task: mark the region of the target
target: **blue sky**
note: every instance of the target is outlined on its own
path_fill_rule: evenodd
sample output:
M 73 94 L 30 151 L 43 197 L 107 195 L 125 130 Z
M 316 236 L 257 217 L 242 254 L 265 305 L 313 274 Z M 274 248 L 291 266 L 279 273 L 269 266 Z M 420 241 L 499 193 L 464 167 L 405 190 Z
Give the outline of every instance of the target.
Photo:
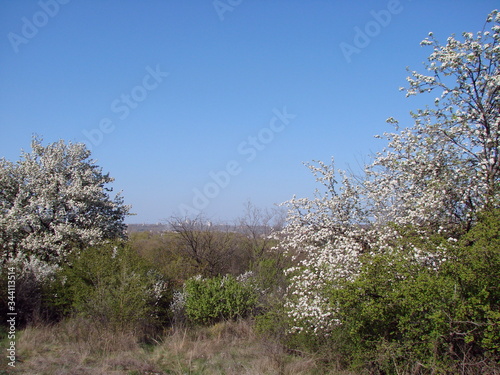
M 17 160 L 22 149 L 28 151 L 32 133 L 42 135 L 46 144 L 60 139 L 87 143 L 98 165 L 116 179 L 113 185 L 115 191 L 121 191 L 135 215 L 126 220 L 130 223 L 153 223 L 174 215 L 188 215 L 201 211 L 211 218 L 230 220 L 241 215 L 247 200 L 261 207 L 270 207 L 294 196 L 310 196 L 316 186 L 313 177 L 302 163 L 317 160 L 327 161 L 333 156 L 338 167 L 356 170 L 385 144 L 372 136 L 393 130 L 385 121 L 390 116 L 398 118 L 402 125 L 410 125 L 408 112 L 426 104 L 421 98 L 408 99 L 397 89 L 405 84 L 406 66 L 419 70 L 431 50 L 418 44 L 431 31 L 444 43 L 449 34 L 482 30 L 487 13 L 499 6 L 497 1 L 481 0 L 426 1 L 420 0 L 358 1 L 336 0 L 253 0 L 143 0 L 44 0 L 38 1 L 0 0 L 0 157 Z

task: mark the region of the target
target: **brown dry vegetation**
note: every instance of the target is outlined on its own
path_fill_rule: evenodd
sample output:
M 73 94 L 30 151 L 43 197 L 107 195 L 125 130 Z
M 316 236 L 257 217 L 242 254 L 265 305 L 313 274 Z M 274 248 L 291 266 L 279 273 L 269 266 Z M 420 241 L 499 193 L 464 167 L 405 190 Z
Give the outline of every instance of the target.
M 318 357 L 307 354 L 288 353 L 282 346 L 270 339 L 257 335 L 250 321 L 224 322 L 201 328 L 173 328 L 167 331 L 151 344 L 140 343 L 140 337 L 132 332 L 119 332 L 95 325 L 92 321 L 80 319 L 69 319 L 54 325 L 30 326 L 19 332 L 17 343 L 17 355 L 18 361 L 14 370 L 0 371 L 0 374 L 67 375 L 115 374 L 119 375 L 208 374 L 245 374 L 249 375 L 272 374 L 294 375 L 323 374 L 349 374 L 326 370 Z
M 100 327 L 91 321 L 80 319 L 71 319 L 52 325 L 29 326 L 19 333 L 17 341 L 17 361 L 15 371 L 9 370 L 14 374 L 66 375 L 75 374 L 81 375 L 94 374 L 129 374 L 131 370 L 137 370 L 144 374 L 153 369 L 148 360 L 145 352 L 140 346 L 136 337 L 133 333 L 112 331 L 104 327 Z

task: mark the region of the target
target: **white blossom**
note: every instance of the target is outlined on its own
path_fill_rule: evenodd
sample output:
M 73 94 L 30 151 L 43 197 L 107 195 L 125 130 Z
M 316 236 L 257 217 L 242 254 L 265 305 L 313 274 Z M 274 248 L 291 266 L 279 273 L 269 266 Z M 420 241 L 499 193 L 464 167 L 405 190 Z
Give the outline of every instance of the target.
M 86 247 L 96 245 L 108 239 L 125 236 L 123 219 L 130 209 L 123 204 L 123 198 L 118 194 L 113 200 L 109 195 L 110 189 L 105 186 L 114 180 L 102 172 L 93 160 L 89 160 L 90 152 L 83 144 L 65 144 L 62 140 L 44 147 L 36 136 L 31 143 L 32 153 L 23 152 L 21 159 L 16 164 L 0 158 L 0 247 L 3 261 L 16 258 L 37 259 L 48 264 L 59 264 L 65 261 L 70 252 L 82 250 Z
M 447 258 L 446 249 L 431 243 L 429 232 L 449 237 L 448 243 L 456 242 L 456 232 L 470 227 L 476 213 L 486 206 L 499 203 L 500 165 L 500 73 L 499 60 L 500 42 L 500 25 L 493 25 L 490 32 L 464 33 L 462 42 L 452 35 L 442 47 L 431 32 L 422 44 L 433 48 L 426 67 L 430 75 L 411 71 L 408 80 L 407 96 L 434 91 L 436 96 L 434 109 L 425 108 L 412 113 L 414 125 L 400 130 L 398 121 L 393 118 L 386 120 L 396 127 L 396 131 L 382 136 L 388 143 L 385 149 L 375 155 L 371 164 L 367 166 L 363 176 L 351 176 L 322 162 L 308 166 L 321 187 L 312 198 L 293 198 L 283 204 L 288 207 L 287 225 L 276 238 L 282 239 L 280 245 L 292 254 L 297 264 L 286 271 L 290 281 L 285 308 L 293 324 L 290 332 L 307 332 L 326 334 L 336 325 L 342 323 L 335 305 L 329 296 L 329 291 L 342 285 L 341 280 L 355 280 L 361 268 L 360 256 L 364 254 L 405 254 L 407 262 L 437 271 Z M 402 237 L 397 228 L 409 227 L 414 228 L 424 246 L 412 246 L 403 250 L 399 241 Z M 488 16 L 488 22 L 500 22 L 500 15 L 495 11 Z

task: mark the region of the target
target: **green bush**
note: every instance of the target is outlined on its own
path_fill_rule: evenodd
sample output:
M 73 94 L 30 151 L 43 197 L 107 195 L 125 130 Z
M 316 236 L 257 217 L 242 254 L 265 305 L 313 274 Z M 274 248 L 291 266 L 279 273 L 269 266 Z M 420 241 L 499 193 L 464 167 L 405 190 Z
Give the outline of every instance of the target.
M 197 277 L 187 280 L 184 287 L 185 299 L 185 312 L 189 321 L 198 324 L 210 324 L 220 320 L 225 320 L 248 316 L 256 306 L 257 300 L 257 295 L 251 285 L 242 281 L 238 281 L 235 277 L 228 275 L 229 276 L 206 278 Z
M 392 247 L 398 251 L 383 251 L 364 254 L 359 259 L 362 265 L 359 273 L 355 278 L 345 279 L 328 289 L 328 298 L 339 322 L 331 331 L 320 334 L 303 331 L 292 332 L 293 323 L 278 303 L 256 318 L 257 330 L 273 336 L 290 348 L 315 353 L 340 369 L 347 367 L 357 373 L 380 374 L 500 374 L 500 210 L 493 210 L 481 214 L 472 228 L 456 240 L 438 233 L 422 236 L 421 227 L 396 228 L 402 237 Z
M 500 210 L 482 214 L 475 226 L 457 241 L 451 241 L 438 235 L 423 240 L 410 229 L 405 232 L 398 246 L 399 252 L 367 255 L 362 258 L 363 264 L 361 272 L 357 278 L 347 281 L 339 288 L 332 289 L 330 299 L 337 308 L 342 322 L 331 335 L 341 335 L 344 339 L 340 350 L 349 357 L 348 361 L 355 367 L 370 368 L 373 373 L 455 373 L 459 368 L 470 374 L 491 373 L 493 366 L 499 373 L 500 349 L 500 236 Z M 407 250 L 415 248 L 436 254 L 442 261 L 441 265 L 431 266 L 432 262 L 410 261 Z
M 57 308 L 64 316 L 70 312 L 89 317 L 118 328 L 136 328 L 146 325 L 157 324 L 165 320 L 171 298 L 168 282 L 125 243 L 116 243 L 87 249 L 73 259 L 57 273 L 55 280 L 46 292 L 48 302 Z

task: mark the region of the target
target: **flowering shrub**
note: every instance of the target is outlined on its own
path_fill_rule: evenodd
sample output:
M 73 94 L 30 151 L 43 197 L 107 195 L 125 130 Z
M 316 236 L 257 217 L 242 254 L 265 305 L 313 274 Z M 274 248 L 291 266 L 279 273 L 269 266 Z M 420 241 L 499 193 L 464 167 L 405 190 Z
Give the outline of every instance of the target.
M 288 225 L 280 234 L 281 246 L 301 256 L 298 268 L 289 269 L 292 283 L 287 304 L 291 316 L 300 324 L 295 329 L 318 328 L 322 332 L 336 324 L 335 312 L 326 302 L 324 290 L 335 286 L 338 280 L 353 279 L 359 272 L 361 254 L 376 252 L 394 253 L 399 251 L 400 228 L 412 225 L 423 240 L 433 233 L 441 233 L 452 241 L 471 228 L 478 211 L 496 204 L 499 197 L 500 158 L 499 83 L 500 15 L 496 10 L 488 18 L 488 22 L 493 24 L 491 31 L 479 32 L 476 37 L 469 33 L 464 33 L 462 42 L 450 37 L 446 46 L 440 46 L 431 34 L 422 44 L 434 47 L 427 68 L 433 75 L 427 76 L 413 71 L 409 82 L 408 95 L 440 91 L 440 99 L 435 102 L 435 109 L 420 110 L 414 114 L 415 126 L 396 133 L 384 134 L 389 141 L 387 149 L 377 155 L 372 165 L 367 166 L 364 178 L 354 178 L 322 162 L 309 167 L 322 187 L 313 199 L 294 198 L 284 204 L 289 208 Z M 417 258 L 438 268 L 441 261 L 435 249 L 411 245 L 411 251 L 406 253 L 408 259 Z
M 500 64 L 500 12 L 494 11 L 486 19 L 492 30 L 463 34 L 461 41 L 451 36 L 443 47 L 430 35 L 421 43 L 434 48 L 427 65 L 428 75 L 412 71 L 408 81 L 407 96 L 428 93 L 438 95 L 433 106 L 413 113 L 414 126 L 399 130 L 397 121 L 391 118 L 388 122 L 396 125 L 396 132 L 383 134 L 389 145 L 366 167 L 364 176 L 353 177 L 322 162 L 308 166 L 321 186 L 313 198 L 294 198 L 284 204 L 288 209 L 288 224 L 277 237 L 282 247 L 295 257 L 296 265 L 288 270 L 290 285 L 287 291 L 284 309 L 289 321 L 289 333 L 326 338 L 339 335 L 351 342 L 351 353 L 370 353 L 362 360 L 373 361 L 383 346 L 393 366 L 406 356 L 437 371 L 439 359 L 431 356 L 442 355 L 451 361 L 472 361 L 496 350 L 489 335 L 497 339 L 498 325 L 497 302 L 485 302 L 497 287 L 484 283 L 478 298 L 467 292 L 463 278 L 475 272 L 486 278 L 498 275 L 499 263 L 493 262 L 490 267 L 480 268 L 465 240 L 475 227 L 482 212 L 494 212 L 500 201 Z M 498 226 L 484 238 L 498 239 Z M 396 347 L 402 351 L 400 357 L 390 355 Z M 462 268 L 463 263 L 470 255 L 472 263 Z M 459 268 L 463 273 L 450 271 Z
M 62 140 L 46 146 L 41 145 L 41 140 L 35 137 L 32 141 L 32 153 L 23 153 L 21 159 L 16 164 L 0 158 L 0 249 L 3 261 L 14 259 L 25 259 L 33 264 L 33 257 L 49 264 L 62 264 L 74 249 L 80 250 L 101 243 L 106 240 L 125 237 L 125 225 L 123 221 L 129 210 L 123 203 L 123 199 L 119 194 L 113 199 L 108 195 L 112 189 L 105 187 L 114 180 L 107 174 L 103 174 L 101 170 L 90 157 L 90 151 L 82 144 L 65 144 Z
M 7 264 L 16 267 L 18 278 L 18 288 L 17 295 L 20 315 L 24 321 L 30 321 L 48 313 L 41 311 L 43 303 L 41 292 L 52 280 L 59 267 L 67 262 L 73 252 L 77 252 L 113 239 L 125 237 L 124 217 L 128 214 L 129 208 L 123 204 L 123 199 L 119 194 L 113 198 L 108 193 L 113 190 L 105 186 L 114 180 L 107 174 L 103 174 L 101 170 L 90 157 L 90 151 L 82 144 L 74 144 L 61 141 L 44 146 L 38 137 L 34 137 L 31 144 L 32 153 L 23 152 L 20 160 L 15 163 L 0 158 L 0 245 L 1 273 Z
M 437 235 L 424 242 L 408 228 L 399 243 L 401 251 L 390 254 L 385 253 L 363 255 L 361 269 L 358 278 L 343 283 L 341 288 L 332 289 L 330 301 L 334 301 L 338 309 L 341 322 L 335 329 L 345 333 L 343 345 L 347 348 L 353 362 L 361 360 L 375 362 L 388 373 L 414 366 L 411 372 L 417 372 L 418 367 L 436 370 L 440 368 L 454 368 L 458 362 L 462 368 L 472 369 L 481 363 L 482 373 L 495 373 L 490 369 L 500 357 L 500 292 L 497 281 L 500 276 L 500 209 L 481 215 L 478 222 L 467 235 L 457 242 L 449 242 L 445 237 Z M 440 248 L 442 256 L 439 267 L 430 266 L 415 259 L 411 261 L 405 252 L 417 243 L 420 248 Z

